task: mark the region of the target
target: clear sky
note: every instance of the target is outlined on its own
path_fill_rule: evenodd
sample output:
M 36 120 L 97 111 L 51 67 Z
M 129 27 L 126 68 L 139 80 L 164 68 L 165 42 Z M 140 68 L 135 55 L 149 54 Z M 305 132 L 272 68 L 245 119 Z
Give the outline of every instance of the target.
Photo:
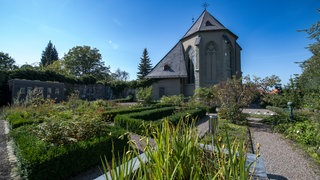
M 137 68 L 144 48 L 148 49 L 153 66 L 157 64 L 166 54 L 182 37 L 192 25 L 192 18 L 197 19 L 202 13 L 204 0 L 0 0 L 0 51 L 7 53 L 14 59 L 18 65 L 29 64 L 33 65 L 40 62 L 41 54 L 51 39 L 59 54 L 59 58 L 63 57 L 72 47 L 86 45 L 99 49 L 106 66 L 110 66 L 113 73 L 117 68 L 129 72 L 131 80 L 136 78 Z M 306 34 L 297 30 L 306 29 L 319 20 L 320 15 L 317 11 L 320 7 L 320 0 L 207 0 L 208 5 L 207 10 L 227 28 L 239 37 L 238 42 L 242 49 L 242 67 L 243 75 L 255 75 L 261 77 L 277 75 L 281 78 L 283 83 L 287 83 L 291 75 L 301 73 L 301 68 L 293 62 L 307 60 L 312 55 L 305 47 L 311 43 Z

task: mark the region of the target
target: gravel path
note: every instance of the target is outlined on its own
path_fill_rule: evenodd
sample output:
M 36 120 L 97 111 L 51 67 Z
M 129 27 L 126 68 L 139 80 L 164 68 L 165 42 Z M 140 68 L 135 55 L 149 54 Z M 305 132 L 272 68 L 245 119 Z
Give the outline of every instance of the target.
M 4 122 L 3 120 L 0 120 L 0 179 L 2 180 L 6 179 L 10 179 L 11 168 L 10 163 L 8 158 L 7 149 L 7 135 L 5 131 Z
M 264 160 L 269 179 L 284 180 L 288 179 L 291 180 L 320 180 L 319 167 L 310 160 L 308 158 L 305 152 L 304 152 L 299 148 L 294 146 L 290 141 L 285 139 L 279 134 L 271 132 L 269 126 L 261 123 L 259 118 L 249 118 L 250 125 L 250 129 L 254 144 L 261 143 L 260 152 L 261 156 Z

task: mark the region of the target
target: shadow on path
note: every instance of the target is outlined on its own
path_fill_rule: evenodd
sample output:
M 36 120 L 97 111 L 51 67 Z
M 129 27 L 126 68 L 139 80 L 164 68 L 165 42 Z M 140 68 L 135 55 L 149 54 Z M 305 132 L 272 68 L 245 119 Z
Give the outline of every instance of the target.
M 271 132 L 271 126 L 263 123 L 261 121 L 263 120 L 260 118 L 248 118 L 248 123 L 250 128 L 254 131 L 267 132 Z
M 270 180 L 289 180 L 287 178 L 280 175 L 268 174 L 267 175 Z

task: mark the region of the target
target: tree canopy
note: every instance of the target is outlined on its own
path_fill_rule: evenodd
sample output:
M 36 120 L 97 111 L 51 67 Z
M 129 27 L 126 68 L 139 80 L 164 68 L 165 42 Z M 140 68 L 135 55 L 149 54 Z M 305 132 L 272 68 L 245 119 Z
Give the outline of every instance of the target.
M 140 58 L 141 60 L 139 66 L 138 64 L 138 69 L 137 78 L 141 80 L 142 79 L 152 70 L 152 66 L 151 61 L 149 57 L 147 49 L 146 48 L 143 50 L 143 54 L 141 58 Z
M 105 66 L 103 60 L 102 62 L 102 57 L 98 49 L 94 48 L 92 48 L 89 46 L 76 46 L 74 47 L 68 51 L 68 53 L 64 55 L 63 59 L 65 63 L 65 67 L 70 71 L 70 74 L 74 75 L 77 77 L 81 77 L 85 75 L 90 75 L 94 76 L 97 80 L 102 80 L 106 78 L 109 74 L 110 72 L 109 67 Z
M 15 60 L 14 59 L 10 57 L 8 53 L 0 52 L 0 70 L 6 71 L 15 69 L 18 66 L 13 65 L 15 64 Z
M 120 68 L 118 68 L 115 73 L 112 73 L 112 78 L 119 81 L 127 81 L 129 78 L 129 73 L 125 71 L 120 70 Z
M 302 70 L 303 71 L 300 77 L 299 78 L 299 87 L 302 92 L 304 96 L 304 101 L 306 106 L 316 108 L 320 108 L 320 74 L 320 21 L 318 21 L 307 30 L 304 31 L 309 35 L 310 39 L 315 41 L 314 43 L 309 45 L 308 49 L 312 52 L 313 55 L 310 59 L 306 60 L 301 64 Z
M 59 59 L 58 54 L 58 53 L 55 47 L 51 42 L 50 40 L 49 42 L 45 49 L 42 53 L 42 55 L 40 65 L 43 66 L 47 66 L 51 64 L 55 61 Z

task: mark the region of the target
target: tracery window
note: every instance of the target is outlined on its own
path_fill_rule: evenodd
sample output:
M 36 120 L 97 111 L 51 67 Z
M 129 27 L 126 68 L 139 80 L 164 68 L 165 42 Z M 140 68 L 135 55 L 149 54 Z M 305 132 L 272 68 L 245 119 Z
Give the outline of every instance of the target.
M 206 51 L 206 56 L 205 61 L 204 72 L 205 78 L 207 82 L 211 82 L 215 80 L 216 76 L 217 68 L 217 58 L 216 54 L 217 54 L 216 48 L 214 42 L 210 42 L 207 46 Z

